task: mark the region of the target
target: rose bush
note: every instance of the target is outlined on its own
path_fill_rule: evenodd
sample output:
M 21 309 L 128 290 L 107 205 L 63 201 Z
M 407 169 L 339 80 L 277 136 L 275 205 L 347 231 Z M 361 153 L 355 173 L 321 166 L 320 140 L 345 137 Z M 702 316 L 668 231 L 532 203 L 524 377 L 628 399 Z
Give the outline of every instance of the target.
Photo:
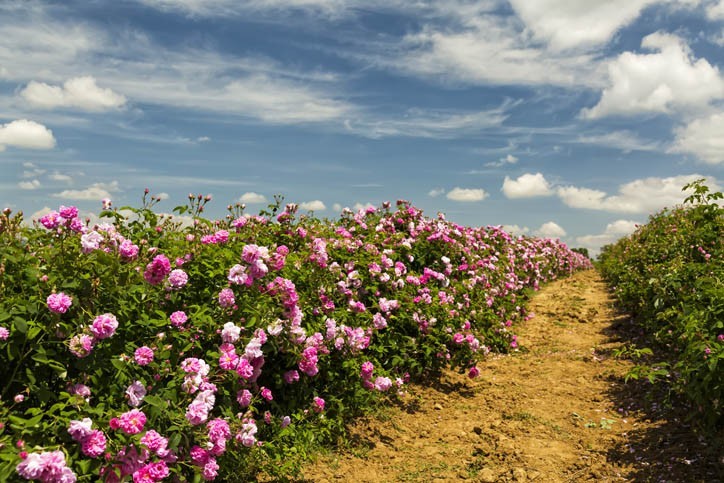
M 153 212 L 154 197 L 140 207 L 101 212 L 104 222 L 90 226 L 80 221 L 76 208 L 61 207 L 29 227 L 7 209 L 0 220 L 0 374 L 0 474 L 7 478 L 70 482 L 77 479 L 115 481 L 207 480 L 250 477 L 261 468 L 275 475 L 289 475 L 310 446 L 339 437 L 347 419 L 402 391 L 409 378 L 431 375 L 448 366 L 477 376 L 476 362 L 490 351 L 505 351 L 516 345 L 511 325 L 530 316 L 524 308 L 528 294 L 544 282 L 591 265 L 588 260 L 554 239 L 514 238 L 498 227 L 468 228 L 449 222 L 441 215 L 431 219 L 405 201 L 354 212 L 346 210 L 336 222 L 297 215 L 296 206 L 275 204 L 257 216 L 244 215 L 242 206 L 230 206 L 227 218 L 211 221 L 200 216 L 210 197 L 189 195 L 189 204 L 174 210 L 195 220 L 188 227 Z
M 635 368 L 628 377 L 647 377 L 652 382 L 660 382 L 674 393 L 685 397 L 692 406 L 691 416 L 704 427 L 715 428 L 723 423 L 722 404 L 724 397 L 724 281 L 724 209 L 717 202 L 722 199 L 722 192 L 711 193 L 701 180 L 684 188 L 694 190 L 684 205 L 655 214 L 633 234 L 603 249 L 599 260 L 602 274 L 613 287 L 619 303 L 634 316 L 634 322 L 651 346 L 645 353 L 653 354 Z

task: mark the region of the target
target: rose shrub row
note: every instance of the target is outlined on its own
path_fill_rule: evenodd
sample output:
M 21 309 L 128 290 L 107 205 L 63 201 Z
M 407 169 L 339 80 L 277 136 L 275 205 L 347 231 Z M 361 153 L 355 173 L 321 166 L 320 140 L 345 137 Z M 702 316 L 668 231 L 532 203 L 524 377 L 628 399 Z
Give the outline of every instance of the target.
M 724 210 L 718 203 L 723 193 L 713 192 L 700 180 L 684 187 L 694 191 L 683 206 L 664 210 L 654 215 L 632 235 L 604 248 L 599 258 L 601 271 L 612 287 L 620 305 L 634 316 L 634 322 L 651 346 L 647 351 L 653 355 L 636 367 L 629 377 L 648 377 L 651 382 L 660 382 L 675 394 L 684 396 L 693 406 L 692 418 L 710 428 L 723 424 L 722 407 L 724 392 Z
M 152 210 L 158 199 L 144 197 L 142 207 L 102 211 L 100 224 L 82 223 L 75 207 L 62 207 L 27 226 L 7 209 L 0 219 L 0 473 L 5 478 L 66 482 L 79 480 L 136 481 L 242 479 L 262 469 L 275 475 L 289 475 L 310 446 L 339 436 L 349 418 L 402 391 L 407 380 L 451 367 L 477 376 L 476 362 L 490 351 L 505 351 L 516 345 L 511 324 L 529 316 L 524 307 L 528 293 L 544 282 L 591 265 L 588 260 L 556 240 L 513 237 L 498 227 L 468 228 L 446 221 L 443 215 L 431 219 L 405 201 L 354 212 L 346 209 L 337 221 L 297 215 L 297 205 L 277 203 L 254 217 L 243 213 L 243 206 L 230 206 L 227 218 L 213 221 L 200 217 L 209 197 L 189 195 L 189 204 L 174 211 L 194 221 L 185 226 Z

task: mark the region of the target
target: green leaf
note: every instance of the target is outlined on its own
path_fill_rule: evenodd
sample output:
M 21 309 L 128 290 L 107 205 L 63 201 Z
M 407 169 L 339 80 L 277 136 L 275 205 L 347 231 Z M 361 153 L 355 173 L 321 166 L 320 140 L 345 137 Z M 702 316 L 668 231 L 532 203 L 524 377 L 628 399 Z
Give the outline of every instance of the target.
M 13 319 L 13 323 L 17 331 L 23 334 L 27 332 L 28 327 L 27 322 L 26 320 L 20 317 L 16 317 Z
M 144 398 L 143 401 L 148 404 L 152 406 L 157 407 L 161 409 L 166 409 L 167 405 L 165 401 L 159 397 L 154 395 L 149 395 Z

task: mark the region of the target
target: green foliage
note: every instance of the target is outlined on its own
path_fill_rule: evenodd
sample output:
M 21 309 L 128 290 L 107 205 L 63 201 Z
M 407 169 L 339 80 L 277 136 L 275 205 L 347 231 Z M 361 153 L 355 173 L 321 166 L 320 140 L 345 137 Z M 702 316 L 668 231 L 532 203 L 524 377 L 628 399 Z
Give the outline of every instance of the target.
M 683 188 L 694 192 L 686 198 L 684 206 L 665 210 L 650 217 L 649 222 L 630 236 L 603 248 L 599 261 L 601 271 L 612 287 L 621 306 L 632 314 L 653 348 L 653 357 L 642 349 L 636 349 L 636 356 L 647 355 L 646 360 L 635 367 L 628 377 L 633 379 L 642 378 L 670 385 L 673 391 L 688 398 L 695 410 L 691 416 L 708 425 L 723 424 L 722 401 L 724 397 L 724 249 L 724 210 L 717 202 L 723 198 L 720 192 L 711 193 L 701 179 Z

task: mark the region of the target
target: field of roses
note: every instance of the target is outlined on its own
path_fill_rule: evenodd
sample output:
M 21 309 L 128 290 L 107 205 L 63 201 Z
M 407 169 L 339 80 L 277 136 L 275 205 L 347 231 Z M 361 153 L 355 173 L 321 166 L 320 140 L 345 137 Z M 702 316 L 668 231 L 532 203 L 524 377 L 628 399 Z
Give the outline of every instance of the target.
M 615 294 L 622 307 L 633 314 L 635 323 L 649 347 L 632 349 L 630 353 L 645 356 L 629 377 L 647 377 L 650 381 L 662 383 L 671 394 L 681 396 L 692 405 L 691 417 L 707 428 L 720 428 L 724 422 L 722 411 L 724 391 L 724 210 L 719 202 L 723 197 L 721 192 L 712 192 L 700 180 L 684 188 L 694 190 L 684 205 L 655 214 L 632 235 L 604 248 L 600 257 L 601 272 L 614 288 Z
M 108 200 L 96 225 L 80 219 L 76 207 L 62 206 L 31 224 L 6 208 L 0 221 L 0 480 L 58 482 L 91 481 L 242 481 L 261 471 L 276 477 L 290 476 L 311 447 L 340 438 L 348 419 L 396 397 L 411 378 L 432 377 L 446 366 L 477 376 L 476 362 L 490 351 L 504 352 L 517 346 L 511 327 L 526 316 L 525 304 L 528 294 L 542 283 L 591 265 L 588 259 L 555 240 L 513 237 L 498 227 L 468 228 L 447 221 L 443 215 L 430 218 L 404 200 L 356 212 L 345 210 L 337 221 L 298 215 L 296 205 L 278 202 L 256 215 L 245 214 L 243 205 L 229 206 L 227 218 L 210 221 L 201 216 L 210 197 L 189 195 L 188 204 L 173 210 L 194 222 L 183 224 L 153 211 L 158 200 L 146 192 L 141 208 L 112 209 Z

